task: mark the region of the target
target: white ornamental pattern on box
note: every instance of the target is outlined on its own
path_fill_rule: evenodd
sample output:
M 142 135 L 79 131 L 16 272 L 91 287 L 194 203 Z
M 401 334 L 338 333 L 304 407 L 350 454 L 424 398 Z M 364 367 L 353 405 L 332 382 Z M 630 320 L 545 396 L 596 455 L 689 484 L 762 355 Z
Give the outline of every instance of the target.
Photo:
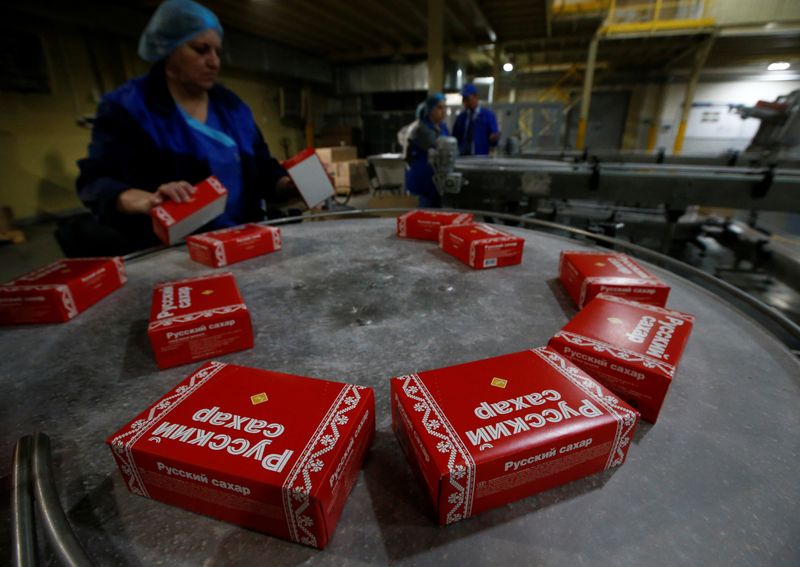
M 356 409 L 362 399 L 360 391 L 364 388 L 346 384 L 333 403 L 289 473 L 282 487 L 284 511 L 291 540 L 316 547 L 317 539 L 312 531 L 313 519 L 307 512 L 311 504 L 309 497 L 319 479 L 323 478 L 322 472 L 325 468 L 324 456 L 335 448 L 341 437 L 340 427 L 346 426 L 350 418 L 347 414 Z
M 169 227 L 175 224 L 175 219 L 162 207 L 160 206 L 153 209 L 154 213 L 159 219 L 165 227 Z
M 133 448 L 136 443 L 162 419 L 189 397 L 228 364 L 212 361 L 190 377 L 187 384 L 179 386 L 172 392 L 153 405 L 146 416 L 131 423 L 128 430 L 119 434 L 112 439 L 110 444 L 114 455 L 128 487 L 131 492 L 138 495 L 150 497 L 134 459 Z M 160 441 L 160 437 L 153 440 Z
M 453 220 L 451 224 L 465 224 L 469 222 L 470 222 L 470 215 L 468 214 L 458 214 Z
M 70 289 L 67 285 L 59 284 L 46 284 L 44 285 L 15 285 L 3 286 L 3 290 L 8 291 L 55 291 L 59 293 L 59 298 L 67 314 L 67 319 L 72 319 L 79 313 Z
M 217 178 L 212 176 L 207 179 L 207 181 L 212 188 L 220 195 L 223 195 L 227 193 L 226 189 Z
M 124 266 L 124 263 L 121 257 L 111 257 L 112 260 L 116 268 L 116 269 L 120 284 L 123 285 L 127 282 L 127 277 Z
M 273 242 L 273 246 L 274 250 L 280 250 L 282 246 L 281 233 L 279 228 L 275 227 L 268 227 L 272 234 Z
M 165 328 L 177 324 L 191 322 L 199 319 L 212 317 L 216 315 L 227 315 L 239 311 L 247 311 L 246 304 L 236 304 L 187 314 L 151 322 L 148 326 L 148 331 Z
M 617 425 L 615 436 L 605 467 L 607 469 L 621 465 L 625 458 L 625 449 L 630 443 L 632 434 L 635 428 L 637 420 L 637 413 L 621 404 L 617 397 L 603 393 L 603 388 L 593 379 L 578 367 L 570 363 L 559 353 L 549 350 L 546 346 L 531 350 L 591 398 L 594 402 L 603 407 L 607 413 L 615 418 Z
M 217 267 L 227 266 L 227 261 L 223 241 L 204 235 L 196 235 L 191 238 L 197 242 L 201 242 L 212 248 L 216 261 Z M 225 231 L 216 231 L 216 233 L 221 233 Z
M 399 236 L 403 237 L 407 237 L 407 220 L 412 213 L 407 213 L 397 218 L 397 219 L 398 225 L 397 231 Z
M 459 436 L 418 375 L 414 374 L 400 377 L 403 382 L 403 391 L 407 397 L 415 402 L 413 406 L 414 411 L 422 414 L 421 421 L 428 436 L 438 440 L 435 447 L 438 451 L 447 455 L 448 471 L 447 483 L 441 486 L 440 503 L 445 498 L 450 505 L 446 517 L 446 524 L 453 523 L 471 516 L 475 490 L 476 469 L 474 460 Z
M 640 354 L 633 351 L 579 334 L 564 331 L 560 331 L 552 338 L 560 338 L 569 343 L 575 346 L 582 347 L 590 347 L 594 352 L 601 353 L 607 353 L 620 360 L 634 365 L 644 369 L 658 369 L 670 378 L 674 376 L 675 371 L 675 367 L 672 365 L 649 356 Z
M 608 294 L 600 294 L 599 297 L 607 301 L 611 301 L 620 304 L 633 306 L 642 309 L 663 315 L 666 315 L 694 323 L 695 317 L 689 314 L 675 311 L 653 305 L 643 303 Z

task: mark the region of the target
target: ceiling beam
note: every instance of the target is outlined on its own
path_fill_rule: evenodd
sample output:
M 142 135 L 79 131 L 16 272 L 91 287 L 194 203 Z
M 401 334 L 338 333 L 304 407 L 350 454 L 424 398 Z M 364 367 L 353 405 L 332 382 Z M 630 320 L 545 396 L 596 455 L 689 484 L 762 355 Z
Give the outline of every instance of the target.
M 490 42 L 493 43 L 497 41 L 497 35 L 492 25 L 486 17 L 476 0 L 455 0 L 466 14 L 472 14 L 471 18 L 474 28 L 481 29 L 485 32 Z

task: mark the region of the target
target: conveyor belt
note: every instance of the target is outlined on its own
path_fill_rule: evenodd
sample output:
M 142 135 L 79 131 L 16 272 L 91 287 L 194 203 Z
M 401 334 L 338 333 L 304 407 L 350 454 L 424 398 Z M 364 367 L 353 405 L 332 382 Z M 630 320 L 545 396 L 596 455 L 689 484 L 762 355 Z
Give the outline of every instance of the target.
M 9 474 L 13 444 L 20 436 L 40 429 L 52 438 L 57 486 L 78 540 L 99 565 L 147 565 L 470 565 L 474 564 L 699 565 L 797 564 L 800 560 L 800 475 L 800 363 L 778 340 L 740 312 L 702 288 L 655 267 L 651 268 L 674 288 L 668 306 L 697 315 L 697 324 L 657 425 L 642 424 L 625 465 L 615 471 L 589 477 L 442 529 L 434 524 L 425 492 L 412 474 L 390 429 L 388 378 L 394 375 L 454 364 L 542 345 L 575 311 L 556 278 L 559 251 L 580 247 L 576 241 L 519 228 L 508 229 L 527 238 L 522 266 L 475 272 L 437 249 L 435 243 L 396 239 L 394 219 L 356 219 L 282 226 L 284 247 L 280 252 L 231 266 L 253 317 L 256 347 L 220 358 L 233 363 L 374 386 L 378 415 L 376 440 L 328 548 L 321 552 L 133 495 L 126 490 L 103 439 L 189 374 L 196 364 L 159 372 L 145 337 L 151 290 L 155 282 L 205 273 L 211 270 L 190 260 L 183 246 L 145 255 L 128 263 L 129 284 L 67 324 L 0 329 L 0 423 L 3 478 Z
M 568 163 L 553 160 L 477 157 L 458 159 L 455 171 L 461 172 L 467 182 L 458 194 L 447 195 L 450 204 L 456 207 L 486 209 L 500 203 L 541 198 L 586 199 L 601 201 L 635 203 L 639 206 L 667 205 L 671 209 L 680 210 L 689 205 L 696 205 L 789 212 L 800 212 L 800 170 L 739 167 L 639 163 Z

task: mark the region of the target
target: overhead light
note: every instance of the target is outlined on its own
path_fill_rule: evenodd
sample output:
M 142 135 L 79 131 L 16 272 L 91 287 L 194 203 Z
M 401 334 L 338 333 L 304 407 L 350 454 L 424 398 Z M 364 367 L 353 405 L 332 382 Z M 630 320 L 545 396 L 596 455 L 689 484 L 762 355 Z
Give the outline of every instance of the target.
M 509 72 L 513 70 L 513 64 L 509 62 L 506 62 L 503 66 L 503 70 L 507 72 Z
M 780 61 L 778 62 L 774 62 L 769 64 L 767 68 L 770 71 L 783 71 L 788 69 L 791 67 L 790 62 Z

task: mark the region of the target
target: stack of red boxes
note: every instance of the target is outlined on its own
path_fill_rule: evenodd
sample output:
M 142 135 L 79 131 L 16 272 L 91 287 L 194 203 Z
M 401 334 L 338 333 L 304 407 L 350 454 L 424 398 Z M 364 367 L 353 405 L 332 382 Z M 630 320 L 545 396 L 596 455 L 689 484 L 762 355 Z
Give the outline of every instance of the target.
M 563 251 L 560 256 L 559 277 L 570 295 L 580 309 L 599 293 L 604 293 L 663 307 L 666 303 L 670 288 L 640 266 L 627 255 L 610 252 L 590 251 Z
M 148 335 L 159 367 L 163 369 L 253 347 L 253 333 L 249 313 L 232 275 L 228 272 L 162 283 L 154 287 Z
M 256 224 L 247 224 L 239 226 L 187 237 L 186 241 L 191 258 L 196 261 L 212 267 L 221 267 L 258 256 L 280 250 L 281 246 L 281 233 L 278 227 L 265 226 Z
M 578 368 L 554 351 L 541 348 L 396 378 L 391 381 L 392 427 L 411 465 L 422 479 L 435 506 L 440 524 L 448 524 L 518 499 L 623 463 L 638 420 L 638 414 Z
M 27 323 L 52 323 L 68 321 L 126 283 L 127 279 L 122 258 L 76 258 L 59 260 L 0 286 L 0 323 L 5 325 Z
M 601 293 L 587 304 L 565 327 L 550 340 L 549 346 L 571 360 L 594 378 L 623 398 L 641 413 L 643 419 L 652 422 L 656 420 L 692 329 L 694 318 L 690 315 Z
M 374 436 L 375 412 L 373 391 L 369 388 L 212 362 L 203 366 L 107 440 L 130 492 L 322 549 L 327 544 L 358 475 L 365 454 Z

